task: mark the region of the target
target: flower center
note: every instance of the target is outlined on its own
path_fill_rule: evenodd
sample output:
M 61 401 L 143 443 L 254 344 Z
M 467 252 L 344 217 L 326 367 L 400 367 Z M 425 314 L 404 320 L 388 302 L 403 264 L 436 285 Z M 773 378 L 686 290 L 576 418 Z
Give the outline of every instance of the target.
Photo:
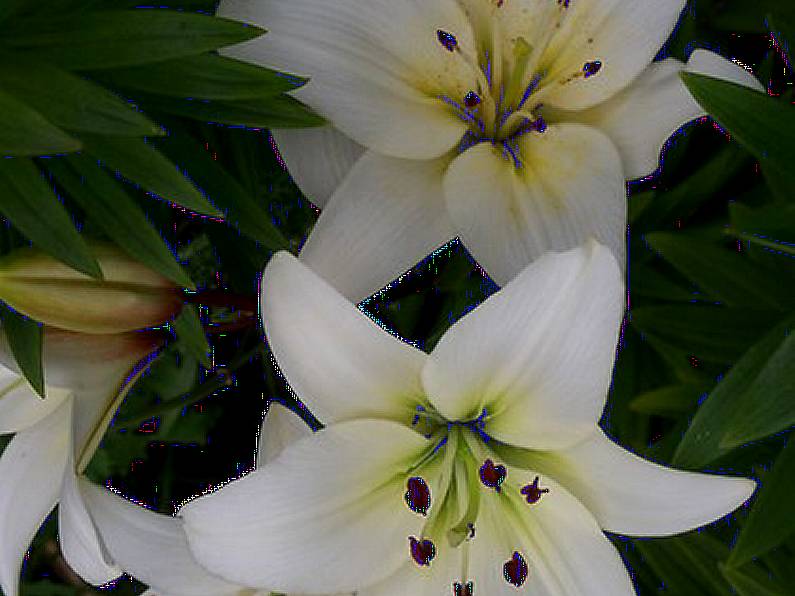
M 462 60 L 477 82 L 477 88 L 469 90 L 463 97 L 442 94 L 438 97 L 470 126 L 459 143 L 458 152 L 462 153 L 476 144 L 487 142 L 501 149 L 505 158 L 513 162 L 517 169 L 522 167 L 523 161 L 519 140 L 529 134 L 542 134 L 548 129 L 543 114 L 543 89 L 555 85 L 564 85 L 581 78 L 587 79 L 596 75 L 603 69 L 601 60 L 586 61 L 580 69 L 563 77 L 549 77 L 541 63 L 556 31 L 560 30 L 571 0 L 545 0 L 549 4 L 538 8 L 539 19 L 544 19 L 544 26 L 533 44 L 521 35 L 510 39 L 503 31 L 502 24 L 504 5 L 513 0 L 479 0 L 489 5 L 479 16 L 488 21 L 485 27 L 473 28 L 489 39 L 478 40 L 476 48 L 463 48 L 454 31 L 439 29 L 436 34 L 441 48 L 451 54 L 450 59 Z

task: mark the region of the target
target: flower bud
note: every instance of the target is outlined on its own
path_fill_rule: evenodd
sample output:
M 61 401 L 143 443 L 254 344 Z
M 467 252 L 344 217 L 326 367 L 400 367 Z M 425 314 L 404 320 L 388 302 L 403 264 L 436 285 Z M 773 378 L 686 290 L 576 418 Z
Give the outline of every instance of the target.
M 171 281 L 131 258 L 115 247 L 105 244 L 91 244 L 105 279 L 98 280 L 72 269 L 54 258 L 34 248 L 20 249 L 0 258 L 0 299 L 22 314 L 51 326 L 75 332 L 101 334 L 118 333 L 160 325 L 174 317 L 181 309 L 183 302 L 179 289 Z

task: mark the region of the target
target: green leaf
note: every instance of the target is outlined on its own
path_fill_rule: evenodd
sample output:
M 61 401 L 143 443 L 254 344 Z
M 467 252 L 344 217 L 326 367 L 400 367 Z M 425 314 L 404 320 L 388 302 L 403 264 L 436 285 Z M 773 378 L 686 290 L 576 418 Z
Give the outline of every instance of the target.
M 773 585 L 769 577 L 752 577 L 737 569 L 721 564 L 719 566 L 722 574 L 732 585 L 736 589 L 738 596 L 787 596 L 790 592 L 785 592 L 783 588 Z
M 306 80 L 215 54 L 204 54 L 144 66 L 97 72 L 100 79 L 114 86 L 168 97 L 225 100 L 261 99 L 286 92 L 301 86 Z
M 21 596 L 81 596 L 85 591 L 78 591 L 77 587 L 60 584 L 46 580 L 31 582 L 23 582 L 21 586 Z
M 730 207 L 731 220 L 733 227 L 726 230 L 728 234 L 743 240 L 779 253 L 795 256 L 795 204 L 777 204 L 754 210 L 735 202 Z
M 197 183 L 202 187 L 218 206 L 226 212 L 225 217 L 227 222 L 272 251 L 290 249 L 289 242 L 272 222 L 272 217 L 261 201 L 250 195 L 240 184 L 235 177 L 231 176 L 222 166 L 217 163 L 205 149 L 196 143 L 186 134 L 175 134 L 161 141 L 162 151 L 183 167 L 188 168 L 195 178 Z
M 27 18 L 14 21 L 13 26 L 3 32 L 3 43 L 7 48 L 28 58 L 42 59 L 54 65 L 72 69 L 98 69 L 154 63 L 202 53 L 257 37 L 265 31 L 254 26 L 230 20 L 193 13 L 154 9 L 112 10 L 74 14 L 47 18 Z
M 92 160 L 83 156 L 71 156 L 67 159 L 52 160 L 46 165 L 76 203 L 84 210 L 89 220 L 99 228 L 115 243 L 136 259 L 183 287 L 194 288 L 193 282 L 178 263 L 163 240 L 136 203 L 113 178 L 97 167 Z
M 0 314 L 2 318 L 5 334 L 11 351 L 22 373 L 36 392 L 43 398 L 45 397 L 44 371 L 42 361 L 42 325 L 14 311 L 6 305 L 1 305 Z
M 738 361 L 701 406 L 682 439 L 673 460 L 674 466 L 690 469 L 702 468 L 721 457 L 743 442 L 766 436 L 787 428 L 795 421 L 795 405 L 791 400 L 795 384 L 795 379 L 791 373 L 791 364 L 795 355 L 795 336 L 789 334 L 795 320 L 791 318 L 779 325 L 756 344 Z M 728 443 L 726 437 L 736 437 Z
M 128 102 L 97 85 L 80 77 L 42 63 L 16 61 L 0 66 L 0 78 L 3 84 L 3 89 L 42 114 L 51 122 L 67 130 L 111 135 L 142 136 L 163 134 L 161 129 L 131 106 Z
M 15 159 L 0 159 L 0 186 L 4 191 L 0 206 L 0 213 L 8 219 L 21 232 L 43 250 L 77 270 L 98 279 L 102 279 L 102 272 L 88 246 L 76 229 L 69 214 L 42 177 L 32 160 L 23 158 Z
M 210 357 L 211 353 L 211 349 L 203 328 L 198 311 L 195 306 L 188 304 L 183 309 L 181 315 L 174 320 L 171 324 L 177 337 L 185 347 L 186 351 L 198 359 L 204 368 L 210 369 L 212 365 Z
M 78 151 L 81 147 L 80 141 L 70 136 L 49 121 L 42 115 L 24 103 L 0 90 L 0 159 L 4 156 L 37 156 Z
M 782 47 L 791 61 L 795 56 L 793 52 L 793 43 L 795 43 L 795 10 L 790 10 L 789 15 L 779 12 L 780 4 L 767 18 L 769 30 Z
M 704 384 L 678 384 L 658 388 L 641 394 L 630 402 L 629 407 L 632 411 L 669 417 L 677 418 L 695 408 L 700 397 L 708 391 L 709 386 Z
M 321 126 L 326 122 L 305 106 L 293 98 L 285 95 L 275 96 L 257 100 L 219 101 L 184 100 L 154 96 L 149 94 L 138 94 L 137 97 L 146 105 L 152 109 L 160 110 L 167 113 L 190 118 L 204 122 L 210 122 L 255 128 L 303 128 Z
M 764 554 L 782 543 L 795 532 L 795 512 L 790 499 L 795 490 L 795 441 L 790 440 L 782 451 L 773 468 L 764 478 L 755 503 L 727 562 L 729 566 L 738 567 Z
M 695 98 L 715 119 L 759 160 L 764 171 L 770 170 L 778 182 L 774 186 L 773 190 L 785 189 L 789 195 L 795 186 L 795 169 L 791 168 L 795 160 L 795 146 L 791 141 L 795 134 L 795 106 L 743 86 L 692 73 L 681 73 L 682 79 Z M 782 196 L 786 200 L 791 200 L 792 196 Z
M 655 232 L 645 236 L 646 241 L 677 269 L 702 289 L 729 306 L 744 306 L 757 309 L 767 307 L 784 311 L 792 301 L 791 295 L 772 277 L 761 270 L 758 264 L 752 261 L 745 255 L 716 245 L 700 237 L 698 233 L 671 233 Z
M 98 159 L 110 169 L 114 170 L 132 182 L 168 201 L 176 203 L 192 211 L 215 217 L 222 217 L 221 212 L 211 205 L 196 187 L 164 156 L 153 146 L 142 139 L 130 138 L 121 139 L 104 137 L 84 136 L 85 151 Z

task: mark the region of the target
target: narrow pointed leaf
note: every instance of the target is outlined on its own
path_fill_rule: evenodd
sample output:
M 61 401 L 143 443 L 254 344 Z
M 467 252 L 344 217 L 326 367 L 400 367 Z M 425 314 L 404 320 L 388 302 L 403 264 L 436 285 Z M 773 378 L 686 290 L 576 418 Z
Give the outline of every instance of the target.
M 27 58 L 38 58 L 69 69 L 96 69 L 145 64 L 198 54 L 232 44 L 248 40 L 261 35 L 264 31 L 256 27 L 231 20 L 193 13 L 154 9 L 108 10 L 75 14 L 44 19 L 30 18 L 15 20 L 12 27 L 5 31 L 3 41 L 7 47 Z
M 198 189 L 164 156 L 153 146 L 142 139 L 129 138 L 125 139 L 91 136 L 82 136 L 86 152 L 101 161 L 106 167 L 117 172 L 127 179 L 150 192 L 195 212 L 216 217 L 222 217 L 221 213 L 211 205 Z
M 212 367 L 210 357 L 211 350 L 200 319 L 198 311 L 195 306 L 188 304 L 183 309 L 183 313 L 172 322 L 173 329 L 177 337 L 184 345 L 188 352 L 197 358 L 204 368 L 208 369 Z
M 707 385 L 699 384 L 678 384 L 659 388 L 640 394 L 630 402 L 629 407 L 633 411 L 669 417 L 678 418 L 696 407 L 699 399 L 708 389 Z
M 85 212 L 89 219 L 119 246 L 139 261 L 183 287 L 193 288 L 193 284 L 168 247 L 136 203 L 116 180 L 96 166 L 91 159 L 83 156 L 72 156 L 67 160 L 52 160 L 47 164 L 48 168 L 73 199 Z
M 171 97 L 222 100 L 262 99 L 295 89 L 305 83 L 303 79 L 215 54 L 202 54 L 139 67 L 101 71 L 97 73 L 100 79 L 117 87 Z
M 786 596 L 790 593 L 772 584 L 769 578 L 752 577 L 740 570 L 724 565 L 720 565 L 721 574 L 730 582 L 737 592 L 738 596 Z
M 727 563 L 733 567 L 738 567 L 776 547 L 795 533 L 795 510 L 792 506 L 791 497 L 795 490 L 795 441 L 789 441 L 779 456 L 772 470 L 765 476 L 752 511 L 740 534 Z
M 81 147 L 80 141 L 59 128 L 39 113 L 18 99 L 0 90 L 0 159 L 4 156 L 37 156 L 78 151 Z
M 0 67 L 0 78 L 3 82 L 3 89 L 42 114 L 51 122 L 67 130 L 103 134 L 134 136 L 161 135 L 161 129 L 126 101 L 98 85 L 63 70 L 42 63 L 15 61 Z
M 42 360 L 42 328 L 41 324 L 19 314 L 3 304 L 0 309 L 5 334 L 12 354 L 20 370 L 33 388 L 41 397 L 45 398 L 44 374 Z
M 0 187 L 4 190 L 0 206 L 0 213 L 15 225 L 14 226 L 40 248 L 77 270 L 98 279 L 102 277 L 101 271 L 87 244 L 75 228 L 70 216 L 41 175 L 31 159 L 18 158 L 16 159 L 0 159 Z

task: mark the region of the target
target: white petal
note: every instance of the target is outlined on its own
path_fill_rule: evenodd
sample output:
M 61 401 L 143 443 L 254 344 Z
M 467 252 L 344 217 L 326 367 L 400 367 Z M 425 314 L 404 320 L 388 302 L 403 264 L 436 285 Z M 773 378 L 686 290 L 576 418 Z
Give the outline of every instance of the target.
M 264 465 L 276 458 L 286 447 L 302 438 L 312 435 L 312 430 L 299 416 L 277 401 L 271 401 L 260 429 L 257 452 L 257 467 Z
M 63 486 L 58 509 L 58 525 L 60 546 L 65 559 L 71 568 L 87 582 L 98 586 L 108 583 L 122 574 L 122 570 L 113 563 L 99 537 L 95 526 L 88 512 L 83 496 L 78 487 L 78 479 L 74 470 L 74 462 L 71 457 L 64 474 Z
M 301 259 L 350 299 L 357 302 L 369 296 L 402 274 L 434 250 L 454 237 L 455 233 L 448 217 L 442 190 L 442 173 L 447 161 L 410 161 L 385 157 L 371 152 L 362 157 L 330 200 L 320 217 L 301 252 Z
M 384 421 L 364 420 L 333 425 L 288 447 L 273 462 L 212 494 L 197 499 L 185 505 L 181 511 L 191 548 L 201 564 L 222 576 L 252 586 L 268 586 L 278 592 L 319 593 L 350 591 L 379 581 L 397 570 L 409 557 L 408 537 L 416 534 L 425 519 L 410 510 L 404 502 L 406 472 L 433 446 L 420 435 L 402 425 Z
M 601 414 L 611 377 L 619 326 L 624 310 L 624 286 L 619 269 L 609 250 L 593 242 L 586 246 L 566 253 L 551 253 L 538 260 L 504 288 L 458 322 L 444 335 L 431 355 L 423 372 L 423 382 L 430 400 L 448 420 L 472 420 L 485 408 L 488 415 L 485 432 L 507 443 L 533 449 L 553 449 L 574 444 L 588 436 Z
M 363 153 L 364 148 L 335 129 L 330 125 L 316 128 L 273 130 L 272 135 L 293 179 L 307 198 L 317 206 L 322 208 Z
M 669 59 L 653 64 L 625 90 L 602 104 L 579 113 L 569 113 L 566 117 L 592 125 L 606 132 L 617 146 L 621 155 L 627 179 L 641 178 L 654 172 L 658 167 L 660 152 L 666 140 L 683 125 L 706 114 L 704 110 L 693 98 L 679 77 L 680 72 L 685 71 L 707 75 L 761 90 L 762 86 L 747 70 L 710 51 L 698 49 L 694 51 L 686 65 L 674 59 Z
M 46 398 L 42 399 L 22 377 L 14 373 L 15 380 L 4 384 L 0 389 L 0 434 L 14 433 L 31 426 L 46 417 L 58 407 L 70 393 L 68 390 L 51 387 L 46 387 Z
M 604 101 L 627 86 L 646 69 L 672 32 L 687 0 L 593 0 L 589 2 L 572 2 L 564 19 L 564 25 L 554 36 L 541 61 L 540 71 L 546 72 L 545 85 L 549 85 L 548 91 L 540 89 L 538 99 L 545 104 L 568 109 L 584 109 Z M 572 75 L 581 74 L 586 62 L 600 61 L 602 65 L 597 74 L 586 78 L 581 76 L 571 79 Z
M 532 482 L 536 475 L 527 473 L 517 478 L 515 469 L 509 468 L 508 475 L 516 484 L 503 488 L 517 493 L 496 498 L 493 492 L 482 497 L 476 535 L 473 541 L 470 568 L 476 594 L 481 593 L 497 596 L 517 594 L 516 588 L 508 583 L 503 576 L 503 566 L 517 551 L 523 556 L 529 568 L 529 573 L 523 588 L 527 593 L 540 596 L 634 596 L 635 592 L 626 569 L 617 551 L 604 535 L 589 512 L 563 488 L 550 479 L 541 478 L 541 486 L 551 489 L 537 504 L 528 504 L 518 492 L 519 488 Z
M 297 395 L 324 424 L 359 417 L 388 418 L 410 422 L 421 394 L 420 374 L 427 355 L 387 333 L 319 277 L 289 253 L 278 253 L 269 263 L 263 276 L 262 305 L 263 322 L 269 344 L 281 369 L 290 385 Z
M 604 529 L 620 534 L 636 536 L 666 536 L 691 530 L 727 515 L 750 498 L 755 489 L 755 484 L 752 480 L 680 471 L 664 467 L 639 458 L 608 439 L 598 430 L 590 439 L 570 449 L 554 454 L 544 454 L 542 467 L 570 490 L 593 514 Z
M 454 0 L 437 0 L 432 3 L 342 0 L 331 3 L 312 0 L 292 0 L 288 2 L 256 2 L 249 0 L 226 0 L 220 6 L 219 15 L 259 24 L 270 30 L 267 35 L 226 51 L 230 56 L 310 77 L 310 83 L 293 93 L 357 143 L 395 157 L 423 159 L 438 157 L 454 146 L 467 127 L 437 96 L 444 90 L 456 97 L 462 97 L 477 85 L 475 75 L 463 60 L 457 60 L 438 43 L 437 29 L 455 32 L 462 47 L 473 48 L 472 34 L 465 16 Z
M 205 570 L 193 559 L 188 547 L 181 520 L 169 516 L 158 514 L 126 500 L 81 478 L 81 490 L 90 506 L 92 515 L 113 558 L 123 569 L 139 580 L 150 585 L 156 594 L 174 596 L 220 596 L 237 594 L 241 587 L 216 578 Z
M 453 162 L 444 179 L 445 196 L 450 215 L 464 244 L 498 284 L 503 285 L 545 252 L 571 249 L 594 237 L 613 250 L 619 263 L 624 263 L 626 239 L 626 188 L 621 161 L 617 151 L 607 136 L 593 128 L 578 124 L 551 125 L 544 134 L 528 134 L 521 138 L 522 168 L 518 168 L 491 144 L 483 143 L 466 151 Z
M 66 400 L 53 412 L 37 424 L 18 433 L 8 445 L 0 458 L 0 477 L 3 481 L 0 491 L 0 586 L 6 596 L 17 596 L 20 570 L 25 553 L 39 528 L 57 502 L 61 489 L 63 475 L 72 446 L 70 441 L 72 400 Z

